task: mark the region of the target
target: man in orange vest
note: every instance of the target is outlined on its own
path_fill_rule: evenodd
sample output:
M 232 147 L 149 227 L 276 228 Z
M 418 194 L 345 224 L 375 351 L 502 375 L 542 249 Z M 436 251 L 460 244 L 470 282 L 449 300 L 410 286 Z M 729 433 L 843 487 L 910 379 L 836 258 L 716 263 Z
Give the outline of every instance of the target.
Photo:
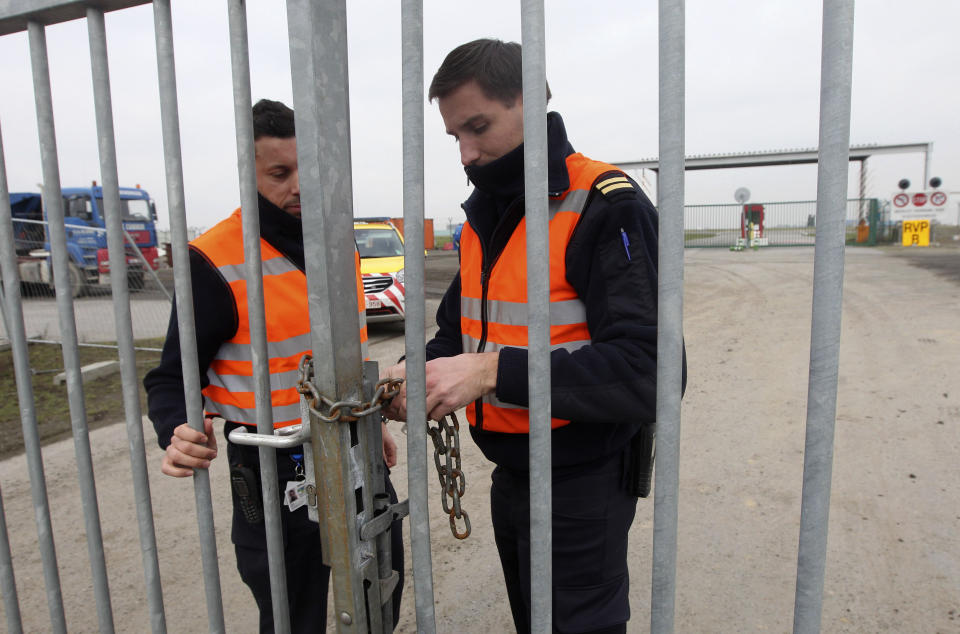
M 256 426 L 256 416 L 240 208 L 190 244 L 190 258 L 199 366 L 206 413 L 203 434 L 187 425 L 175 303 L 160 364 L 145 377 L 150 417 L 156 429 L 160 446 L 166 450 L 160 470 L 173 477 L 191 477 L 196 469 L 207 469 L 218 452 L 212 417 L 225 418 L 224 437 L 240 425 Z M 253 123 L 272 410 L 275 429 L 300 422 L 299 395 L 296 388 L 300 358 L 311 351 L 296 145 L 293 110 L 278 101 L 260 100 L 253 108 Z M 303 447 L 276 451 L 277 472 L 282 500 L 281 517 L 291 625 L 293 632 L 325 631 L 329 568 L 322 564 L 319 525 L 309 521 L 304 496 L 287 496 L 287 489 L 303 478 Z M 274 631 L 260 481 L 258 448 L 227 443 L 233 490 L 232 536 L 241 578 L 250 587 L 260 610 L 260 632 Z M 392 525 L 393 565 L 401 577 L 394 595 L 394 624 L 399 614 L 403 567 L 401 527 L 399 520 Z M 396 444 L 383 426 L 383 452 L 388 468 L 396 465 Z M 362 324 L 365 308 L 358 261 L 358 324 Z M 395 503 L 397 497 L 387 477 L 386 488 Z M 361 342 L 366 345 L 366 325 L 361 326 Z
M 629 617 L 627 553 L 627 535 L 635 515 L 637 491 L 634 472 L 650 465 L 634 440 L 655 423 L 657 332 L 657 214 L 637 185 L 614 166 L 594 161 L 573 150 L 559 113 L 547 115 L 550 276 L 553 533 L 553 626 L 561 632 L 625 632 Z M 487 458 L 495 463 L 491 492 L 492 521 L 514 622 L 519 633 L 530 631 L 530 583 L 526 247 L 524 209 L 522 75 L 520 45 L 479 39 L 452 50 L 430 83 L 429 100 L 437 99 L 446 132 L 458 141 L 462 165 L 476 189 L 463 205 L 467 220 L 461 234 L 460 269 L 437 310 L 438 334 L 427 344 L 426 409 L 433 420 L 465 406 L 472 437 Z M 389 416 L 405 419 L 405 394 L 403 390 L 388 409 Z M 403 365 L 386 370 L 385 375 L 401 376 Z

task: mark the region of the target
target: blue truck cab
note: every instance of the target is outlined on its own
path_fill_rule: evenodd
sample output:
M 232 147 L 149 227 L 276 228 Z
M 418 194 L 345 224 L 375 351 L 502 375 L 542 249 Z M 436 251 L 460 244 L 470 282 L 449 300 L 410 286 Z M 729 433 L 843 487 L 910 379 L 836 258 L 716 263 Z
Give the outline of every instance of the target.
M 71 285 L 74 296 L 78 296 L 87 287 L 109 285 L 110 264 L 107 252 L 106 224 L 102 188 L 94 183 L 87 187 L 68 187 L 61 190 L 70 267 Z M 47 216 L 39 193 L 11 193 L 10 198 L 19 268 L 22 281 L 29 283 L 52 285 L 49 232 L 45 223 Z M 138 186 L 134 188 L 123 187 L 119 189 L 123 227 L 130 236 L 143 257 L 142 261 L 127 241 L 128 278 L 131 289 L 142 289 L 145 270 L 144 262 L 154 270 L 159 266 L 155 205 L 147 192 Z

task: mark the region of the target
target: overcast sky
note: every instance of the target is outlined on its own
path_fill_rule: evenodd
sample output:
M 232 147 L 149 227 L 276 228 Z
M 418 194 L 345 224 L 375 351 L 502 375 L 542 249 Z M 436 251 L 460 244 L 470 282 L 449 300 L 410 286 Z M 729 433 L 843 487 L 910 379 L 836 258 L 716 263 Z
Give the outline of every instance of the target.
M 818 140 L 821 4 L 807 0 L 688 0 L 686 4 L 686 154 L 701 154 L 816 147 Z M 856 4 L 851 143 L 934 143 L 930 175 L 942 177 L 946 190 L 960 191 L 960 40 L 960 2 L 937 0 L 861 0 Z M 553 94 L 550 107 L 562 114 L 576 150 L 609 163 L 657 157 L 657 2 L 548 0 L 546 4 L 546 70 Z M 226 3 L 173 1 L 173 20 L 188 224 L 207 228 L 239 205 Z M 400 10 L 397 0 L 348 1 L 351 124 L 355 216 L 402 216 Z M 141 184 L 157 199 L 162 226 L 168 226 L 151 6 L 107 14 L 108 45 L 121 185 Z M 61 178 L 64 187 L 100 181 L 86 23 L 80 20 L 47 28 Z M 23 33 L 0 37 L 0 122 L 10 191 L 36 191 L 41 174 L 27 36 Z M 481 36 L 520 41 L 519 1 L 424 1 L 425 74 L 427 83 L 450 48 Z M 688 203 L 731 203 L 736 187 L 749 187 L 753 201 L 813 200 L 816 196 L 816 166 L 687 173 Z M 273 98 L 292 104 L 285 4 L 279 0 L 247 0 L 254 99 Z M 435 104 L 425 104 L 426 216 L 436 218 L 437 229 L 463 218 L 459 205 L 469 193 L 454 140 L 446 136 Z M 920 154 L 871 158 L 868 169 L 868 195 L 889 198 L 900 178 L 909 178 L 917 188 L 924 178 Z M 856 196 L 859 170 L 850 167 L 850 194 Z

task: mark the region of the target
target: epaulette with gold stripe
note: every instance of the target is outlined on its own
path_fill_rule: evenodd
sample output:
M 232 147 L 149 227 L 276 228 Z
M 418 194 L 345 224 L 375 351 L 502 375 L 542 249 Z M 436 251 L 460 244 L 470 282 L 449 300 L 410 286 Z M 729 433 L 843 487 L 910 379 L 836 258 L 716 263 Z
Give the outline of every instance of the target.
M 606 177 L 602 177 L 595 183 L 594 187 L 605 197 L 609 197 L 615 194 L 622 193 L 625 189 L 634 192 L 632 183 L 622 174 L 617 174 L 609 171 L 610 176 Z

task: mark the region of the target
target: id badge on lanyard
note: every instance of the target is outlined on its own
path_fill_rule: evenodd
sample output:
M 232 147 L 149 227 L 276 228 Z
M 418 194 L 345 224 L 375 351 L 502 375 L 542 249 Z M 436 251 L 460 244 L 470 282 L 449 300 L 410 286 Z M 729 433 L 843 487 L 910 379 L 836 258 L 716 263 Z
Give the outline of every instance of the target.
M 303 506 L 307 503 L 306 482 L 302 458 L 303 454 L 291 454 L 291 458 L 295 464 L 295 468 L 296 480 L 287 481 L 284 494 L 284 503 L 291 512 L 296 510 Z

